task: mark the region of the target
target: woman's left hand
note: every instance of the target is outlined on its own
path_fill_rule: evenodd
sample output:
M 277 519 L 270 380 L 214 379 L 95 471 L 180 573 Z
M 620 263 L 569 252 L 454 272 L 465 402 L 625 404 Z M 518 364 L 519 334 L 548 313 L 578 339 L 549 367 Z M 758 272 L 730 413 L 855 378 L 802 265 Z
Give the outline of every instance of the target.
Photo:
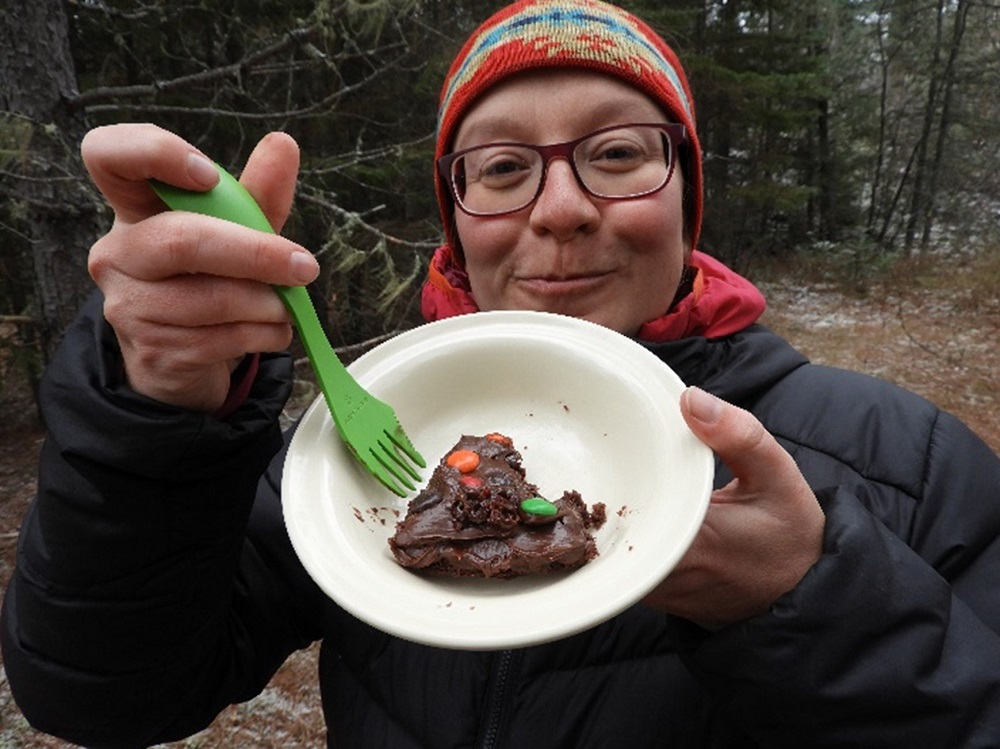
M 713 492 L 705 520 L 694 542 L 675 570 L 643 600 L 646 605 L 690 620 L 712 630 L 765 612 L 778 597 L 795 587 L 821 555 L 825 516 L 813 493 L 790 455 L 782 448 L 753 415 L 697 388 L 689 388 L 681 396 L 682 415 L 694 434 L 720 457 L 735 477 L 728 485 Z

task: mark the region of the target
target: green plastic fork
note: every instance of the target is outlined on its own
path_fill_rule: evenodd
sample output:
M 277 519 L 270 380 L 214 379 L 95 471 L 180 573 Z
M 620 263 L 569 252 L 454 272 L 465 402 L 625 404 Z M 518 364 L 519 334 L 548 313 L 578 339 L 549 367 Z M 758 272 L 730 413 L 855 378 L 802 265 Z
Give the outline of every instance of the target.
M 292 316 L 339 434 L 350 451 L 371 474 L 396 495 L 406 497 L 404 489 L 412 491 L 420 476 L 413 464 L 425 469 L 426 463 L 409 439 L 392 408 L 366 391 L 345 368 L 330 344 L 305 288 L 275 285 L 275 289 Z M 216 164 L 220 177 L 219 183 L 207 192 L 189 191 L 150 179 L 152 187 L 170 209 L 202 214 L 231 221 L 256 230 L 273 233 L 272 227 L 253 197 L 232 175 Z

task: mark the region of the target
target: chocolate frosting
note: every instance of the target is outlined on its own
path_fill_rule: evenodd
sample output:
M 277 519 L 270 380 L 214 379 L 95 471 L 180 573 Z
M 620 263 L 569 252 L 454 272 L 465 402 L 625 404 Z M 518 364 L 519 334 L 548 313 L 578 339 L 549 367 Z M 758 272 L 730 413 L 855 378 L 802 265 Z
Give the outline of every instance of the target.
M 496 434 L 485 437 L 464 435 L 438 464 L 425 490 L 410 502 L 407 512 L 389 543 L 395 558 L 403 566 L 445 576 L 511 577 L 529 574 L 541 574 L 578 567 L 598 555 L 591 531 L 604 523 L 604 505 L 596 505 L 590 513 L 577 491 L 567 491 L 554 503 L 558 511 L 554 515 L 544 516 L 525 513 L 520 506 L 523 500 L 539 496 L 538 487 L 526 480 L 520 454 L 509 438 Z M 457 451 L 471 451 L 479 455 L 479 465 L 465 472 L 448 464 L 447 458 Z

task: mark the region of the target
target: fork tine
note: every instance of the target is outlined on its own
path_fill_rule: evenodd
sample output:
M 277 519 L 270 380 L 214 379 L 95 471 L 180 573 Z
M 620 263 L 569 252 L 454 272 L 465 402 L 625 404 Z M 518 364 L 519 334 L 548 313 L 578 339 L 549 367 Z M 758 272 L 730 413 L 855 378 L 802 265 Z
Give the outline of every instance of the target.
M 376 478 L 379 482 L 394 494 L 402 498 L 407 497 L 407 490 L 401 487 L 390 479 L 382 470 L 376 470 L 373 466 L 368 469 L 370 474 Z M 412 486 L 409 490 L 412 491 Z
M 389 439 L 379 439 L 379 446 L 383 454 L 389 457 L 394 462 L 393 464 L 404 470 L 408 476 L 415 481 L 419 481 L 421 477 L 419 473 L 413 466 L 410 461 L 400 454 L 398 446 L 387 432 L 384 436 Z
M 399 496 L 405 496 L 406 492 L 400 489 L 386 474 L 387 473 L 410 491 L 415 490 L 415 485 L 406 472 L 400 470 L 400 466 L 408 468 L 399 457 L 379 443 L 378 450 L 374 447 L 370 448 L 370 453 L 382 468 L 382 470 L 375 470 L 376 466 L 369 466 L 369 470 L 388 488 Z M 412 468 L 408 469 L 412 473 Z
M 407 490 L 401 487 L 390 479 L 387 475 L 373 467 L 369 467 L 369 473 L 391 492 L 397 496 L 403 498 L 407 497 Z
M 394 427 L 391 431 L 386 430 L 385 434 L 391 441 L 397 449 L 402 450 L 419 468 L 426 468 L 426 463 L 422 455 L 418 452 L 397 420 Z M 405 467 L 415 479 L 419 480 L 420 476 L 408 463 Z

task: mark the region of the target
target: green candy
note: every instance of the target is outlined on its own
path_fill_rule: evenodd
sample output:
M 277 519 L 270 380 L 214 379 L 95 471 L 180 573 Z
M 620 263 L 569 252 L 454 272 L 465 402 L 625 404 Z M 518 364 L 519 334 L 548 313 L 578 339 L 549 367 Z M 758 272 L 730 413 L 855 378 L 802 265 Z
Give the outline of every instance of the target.
M 552 516 L 557 514 L 558 510 L 555 504 L 541 497 L 535 497 L 523 500 L 520 506 L 525 513 L 533 515 L 546 516 Z

